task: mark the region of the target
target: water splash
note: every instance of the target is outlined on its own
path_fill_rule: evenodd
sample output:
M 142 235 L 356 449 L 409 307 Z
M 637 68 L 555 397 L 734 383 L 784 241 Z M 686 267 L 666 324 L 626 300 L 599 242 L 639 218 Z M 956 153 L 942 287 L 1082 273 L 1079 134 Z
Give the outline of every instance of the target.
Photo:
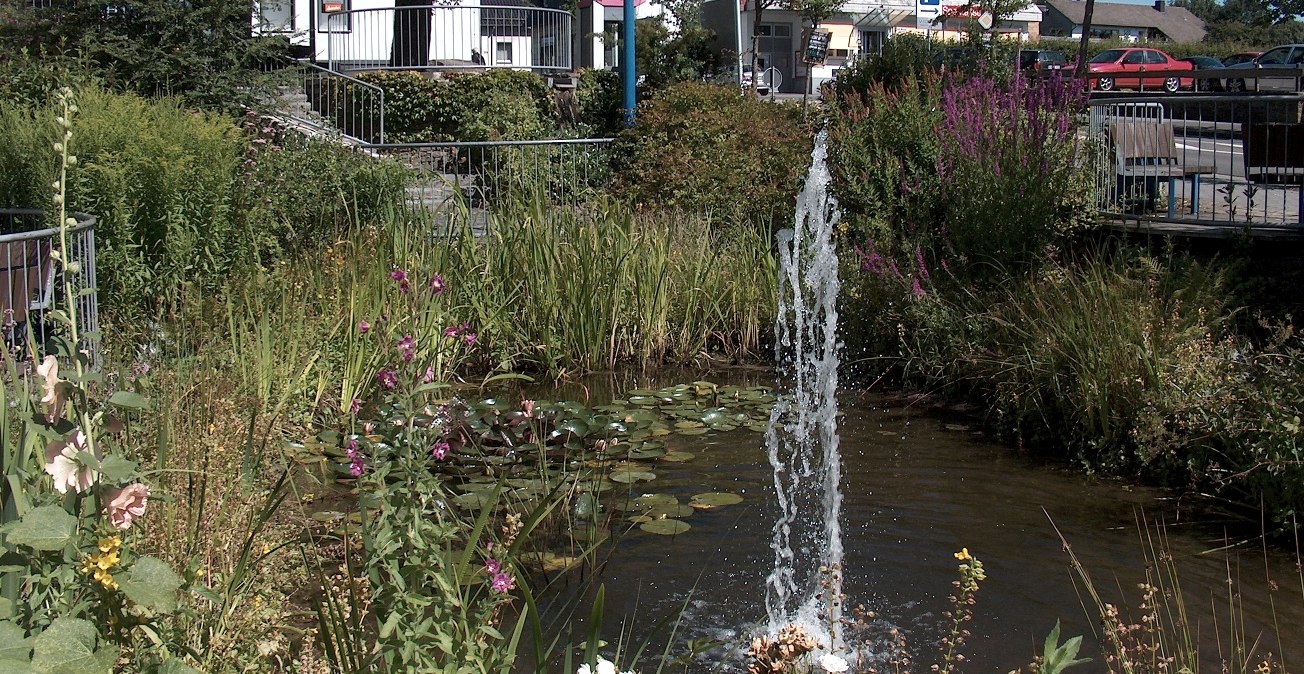
M 765 439 L 781 513 L 773 528 L 771 545 L 775 560 L 774 571 L 767 577 L 766 605 L 771 635 L 787 624 L 798 623 L 830 650 L 841 651 L 841 570 L 843 554 L 840 525 L 842 495 L 840 491 L 841 465 L 838 447 L 836 390 L 838 382 L 837 299 L 840 285 L 833 236 L 841 215 L 829 190 L 831 178 L 827 164 L 827 131 L 821 131 L 815 142 L 809 174 L 799 197 L 794 227 L 777 233 L 780 267 L 778 314 L 776 320 L 776 360 L 787 385 L 771 416 Z

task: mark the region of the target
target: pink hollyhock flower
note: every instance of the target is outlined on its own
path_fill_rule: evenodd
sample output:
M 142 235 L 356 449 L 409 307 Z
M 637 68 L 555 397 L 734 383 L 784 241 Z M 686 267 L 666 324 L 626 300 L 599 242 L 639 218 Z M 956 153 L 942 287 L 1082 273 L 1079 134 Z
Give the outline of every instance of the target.
M 379 383 L 385 388 L 391 390 L 397 386 L 398 381 L 396 373 L 392 370 L 387 368 L 379 371 L 376 376 Z
M 491 586 L 495 592 L 505 593 L 514 588 L 514 578 L 503 572 L 498 572 L 493 575 Z
M 136 483 L 120 489 L 110 489 L 105 495 L 106 503 L 104 510 L 112 525 L 121 530 L 129 529 L 134 520 L 138 519 L 144 515 L 150 493 L 148 487 L 142 484 Z
M 45 471 L 54 478 L 54 489 L 64 495 L 71 488 L 76 494 L 88 490 L 98 480 L 98 473 L 92 468 L 84 464 L 80 454 L 87 450 L 87 441 L 80 429 L 67 437 L 56 440 L 47 445 L 45 456 L 46 462 Z M 101 458 L 97 451 L 95 459 Z
M 438 441 L 432 448 L 432 456 L 437 460 L 443 461 L 451 449 L 451 447 L 447 441 Z
M 43 387 L 44 393 L 40 402 L 46 406 L 47 420 L 52 422 L 62 414 L 66 398 L 65 388 L 59 378 L 59 365 L 56 357 L 52 355 L 47 355 L 36 369 L 37 374 L 43 378 Z
M 444 291 L 446 286 L 444 278 L 440 274 L 436 273 L 431 276 L 428 282 L 428 288 L 433 294 L 438 295 Z

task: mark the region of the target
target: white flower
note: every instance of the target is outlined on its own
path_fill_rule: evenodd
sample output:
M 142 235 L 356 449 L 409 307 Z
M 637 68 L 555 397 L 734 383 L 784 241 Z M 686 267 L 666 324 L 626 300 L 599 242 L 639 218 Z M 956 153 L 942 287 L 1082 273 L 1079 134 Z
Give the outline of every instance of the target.
M 617 670 L 614 663 L 598 655 L 597 660 L 596 667 L 591 667 L 587 663 L 580 666 L 577 670 L 577 674 L 617 674 Z M 619 674 L 633 674 L 633 672 L 625 672 Z
M 838 656 L 831 654 L 821 655 L 818 662 L 821 668 L 830 673 L 835 674 L 848 671 L 849 665 L 846 660 Z
M 77 494 L 89 489 L 98 480 L 98 473 L 92 468 L 84 464 L 80 456 L 86 449 L 87 441 L 81 431 L 77 430 L 67 437 L 52 441 L 47 447 L 45 455 L 46 462 L 45 471 L 54 478 L 54 489 L 64 495 L 70 488 Z M 95 459 L 101 458 L 97 450 Z

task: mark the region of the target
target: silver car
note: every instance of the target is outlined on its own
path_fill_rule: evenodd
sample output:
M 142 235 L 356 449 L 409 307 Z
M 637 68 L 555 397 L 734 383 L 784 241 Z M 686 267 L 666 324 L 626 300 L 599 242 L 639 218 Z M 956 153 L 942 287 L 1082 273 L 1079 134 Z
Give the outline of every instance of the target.
M 1226 90 L 1231 91 L 1294 92 L 1303 90 L 1300 83 L 1304 80 L 1304 44 L 1290 44 L 1276 47 L 1265 52 L 1251 61 L 1228 66 L 1224 69 L 1226 73 Z M 1254 75 L 1253 71 L 1264 68 L 1271 68 L 1275 70 L 1293 70 L 1293 73 L 1274 73 L 1270 75 Z

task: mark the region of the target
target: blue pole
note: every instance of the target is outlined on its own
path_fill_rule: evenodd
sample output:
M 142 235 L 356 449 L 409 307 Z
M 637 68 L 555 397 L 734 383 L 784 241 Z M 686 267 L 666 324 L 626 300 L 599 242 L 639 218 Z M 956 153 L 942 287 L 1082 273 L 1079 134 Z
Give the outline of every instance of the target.
M 633 126 L 634 122 L 636 99 L 636 80 L 635 29 L 635 0 L 624 0 L 623 7 L 623 31 L 622 52 L 620 60 L 624 79 L 624 95 L 623 106 L 625 113 L 625 122 L 627 126 Z

